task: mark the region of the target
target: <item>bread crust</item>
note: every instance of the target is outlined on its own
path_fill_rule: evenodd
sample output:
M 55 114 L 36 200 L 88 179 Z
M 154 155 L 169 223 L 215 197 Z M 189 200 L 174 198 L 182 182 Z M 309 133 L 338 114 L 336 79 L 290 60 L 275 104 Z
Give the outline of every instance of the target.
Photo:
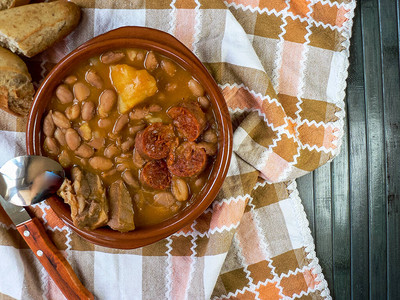
M 24 61 L 15 54 L 8 50 L 0 47 L 0 108 L 11 114 L 18 116 L 23 116 L 27 114 L 32 103 L 34 92 L 31 76 Z
M 17 0 L 13 1 L 12 7 L 11 5 L 10 8 L 24 5 L 28 4 L 31 1 L 29 0 Z
M 0 45 L 6 47 L 16 53 L 31 57 L 47 49 L 57 41 L 61 39 L 67 35 L 78 25 L 80 17 L 80 9 L 75 3 L 63 0 L 53 2 L 31 4 L 0 11 Z
M 14 7 L 24 5 L 29 3 L 31 1 L 29 0 L 0 0 L 0 10 L 8 9 Z

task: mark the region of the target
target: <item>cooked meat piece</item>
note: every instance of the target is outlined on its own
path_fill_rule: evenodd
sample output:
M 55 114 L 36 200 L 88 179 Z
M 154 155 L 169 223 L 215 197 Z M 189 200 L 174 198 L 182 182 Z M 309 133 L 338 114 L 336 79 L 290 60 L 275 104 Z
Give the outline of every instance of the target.
M 165 125 L 162 123 L 153 123 L 137 134 L 135 141 L 135 147 L 138 152 L 143 158 L 148 159 L 161 159 L 166 158 L 170 150 L 172 144 L 176 142 L 177 139 L 174 133 L 172 125 Z
M 111 184 L 109 191 L 110 209 L 110 219 L 107 224 L 109 226 L 113 229 L 121 232 L 125 232 L 130 231 L 135 229 L 134 218 L 134 214 L 132 200 L 130 195 L 122 180 L 119 180 Z
M 66 203 L 70 206 L 72 219 L 75 219 L 78 214 L 79 208 L 78 200 L 76 196 L 75 192 L 73 189 L 71 181 L 68 179 L 66 177 L 63 183 L 59 189 L 57 193 L 64 201 Z
M 164 160 L 155 160 L 147 163 L 143 168 L 140 173 L 140 181 L 147 186 L 156 189 L 163 190 L 170 186 L 171 182 L 171 178 L 166 164 Z
M 193 142 L 184 142 L 179 146 L 171 151 L 167 160 L 168 170 L 174 175 L 180 177 L 190 177 L 196 175 L 200 173 L 204 170 L 206 166 L 207 158 L 205 150 Z
M 74 167 L 71 172 L 72 176 L 72 183 L 70 180 L 66 179 L 58 192 L 59 196 L 63 198 L 66 203 L 70 205 L 71 209 L 71 215 L 74 225 L 80 228 L 92 230 L 103 226 L 107 223 L 109 207 L 102 181 L 98 175 L 88 172 L 81 171 L 78 167 Z
M 167 114 L 173 119 L 173 124 L 181 135 L 189 141 L 195 141 L 199 136 L 204 129 L 206 125 L 206 118 L 204 113 L 197 102 L 192 101 L 182 103 L 168 110 Z

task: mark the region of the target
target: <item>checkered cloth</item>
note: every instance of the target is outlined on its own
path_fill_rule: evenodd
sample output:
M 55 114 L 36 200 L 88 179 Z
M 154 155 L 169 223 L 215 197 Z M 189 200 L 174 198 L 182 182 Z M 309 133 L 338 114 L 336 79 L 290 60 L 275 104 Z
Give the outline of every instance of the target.
M 84 9 L 80 26 L 71 35 L 41 55 L 27 62 L 36 85 L 61 57 L 92 37 L 121 26 L 132 25 L 153 27 L 170 33 L 187 45 L 204 63 L 218 83 L 229 107 L 234 128 L 234 150 L 228 176 L 216 200 L 193 224 L 157 243 L 135 250 L 118 250 L 96 246 L 79 237 L 60 220 L 46 203 L 36 206 L 35 213 L 40 217 L 56 246 L 61 249 L 83 283 L 98 299 L 227 299 L 330 298 L 328 288 L 315 254 L 315 248 L 294 179 L 331 160 L 339 151 L 343 130 L 345 83 L 347 75 L 349 44 L 355 0 L 145 0 L 139 1 L 75 0 Z M 62 295 L 7 218 L 0 213 L 0 299 L 63 299 Z M 13 156 L 25 153 L 24 131 L 25 121 L 0 113 L 0 165 Z

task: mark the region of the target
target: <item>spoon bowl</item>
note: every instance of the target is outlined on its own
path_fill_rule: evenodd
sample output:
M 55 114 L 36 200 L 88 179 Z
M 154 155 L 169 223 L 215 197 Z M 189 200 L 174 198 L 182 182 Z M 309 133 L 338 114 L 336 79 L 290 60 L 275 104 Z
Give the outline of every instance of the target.
M 0 169 L 0 205 L 13 223 L 22 237 L 35 254 L 55 283 L 67 299 L 94 299 L 94 297 L 81 283 L 68 262 L 56 247 L 47 235 L 43 226 L 37 217 L 31 217 L 23 206 L 28 206 L 42 201 L 56 192 L 63 182 L 65 174 L 63 169 L 60 164 L 46 157 L 26 155 L 14 158 L 6 162 Z
M 0 194 L 6 201 L 18 206 L 29 206 L 41 202 L 57 192 L 63 181 L 65 176 L 65 173 L 61 165 L 57 162 L 47 157 L 30 155 L 25 155 L 14 158 L 6 162 L 0 169 Z

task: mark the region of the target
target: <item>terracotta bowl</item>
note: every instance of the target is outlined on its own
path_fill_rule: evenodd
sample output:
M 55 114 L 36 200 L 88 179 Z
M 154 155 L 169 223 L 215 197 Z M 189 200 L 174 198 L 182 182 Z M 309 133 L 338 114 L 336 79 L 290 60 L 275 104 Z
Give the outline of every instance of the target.
M 59 217 L 78 234 L 93 243 L 103 246 L 124 249 L 132 249 L 150 244 L 168 236 L 193 222 L 213 201 L 221 187 L 226 176 L 230 161 L 232 150 L 232 127 L 227 107 L 223 97 L 216 83 L 206 69 L 195 55 L 179 41 L 167 33 L 152 29 L 141 27 L 124 27 L 109 32 L 92 39 L 79 47 L 61 60 L 47 76 L 37 91 L 28 119 L 26 139 L 27 139 L 27 152 L 31 155 L 42 155 L 41 146 L 41 130 L 43 114 L 56 87 L 72 70 L 75 66 L 93 56 L 109 50 L 128 47 L 133 47 L 156 51 L 176 61 L 187 70 L 202 84 L 210 98 L 213 110 L 217 121 L 219 134 L 219 150 L 216 161 L 208 182 L 198 196 L 194 199 L 193 203 L 172 218 L 156 225 L 140 228 L 128 233 L 121 233 L 105 227 L 90 231 L 80 229 L 74 226 L 70 214 L 70 209 L 59 197 L 53 197 L 47 200 L 49 204 Z

